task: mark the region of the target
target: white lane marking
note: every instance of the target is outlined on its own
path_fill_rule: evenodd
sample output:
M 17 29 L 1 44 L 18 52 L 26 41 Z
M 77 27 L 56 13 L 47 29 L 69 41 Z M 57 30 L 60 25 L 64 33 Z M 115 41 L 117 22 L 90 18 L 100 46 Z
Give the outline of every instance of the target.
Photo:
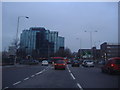
M 69 72 L 70 74 L 71 72 L 71 71 L 67 65 L 67 68 Z
M 70 69 L 69 71 L 68 69 L 69 73 L 71 73 Z
M 70 75 L 71 75 L 74 80 L 75 78 L 71 72 Z
M 41 71 L 37 73 L 34 75 L 38 75 L 42 73 L 44 71 Z
M 32 77 L 36 76 L 34 75 L 30 76 Z
M 7 89 L 8 88 L 10 87 L 5 87 L 3 90 Z
M 83 90 L 83 89 L 79 83 L 77 83 L 77 86 L 81 89 L 79 90 Z
M 28 77 L 23 80 L 28 80 L 30 78 Z
M 17 82 L 12 85 L 16 85 L 22 82 L 20 81 Z

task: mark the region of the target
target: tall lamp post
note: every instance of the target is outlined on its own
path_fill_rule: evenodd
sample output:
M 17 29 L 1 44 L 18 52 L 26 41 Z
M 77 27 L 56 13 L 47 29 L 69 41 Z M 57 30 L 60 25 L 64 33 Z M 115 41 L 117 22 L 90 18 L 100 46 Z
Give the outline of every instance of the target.
M 93 42 L 92 37 L 92 33 L 95 32 L 99 32 L 97 30 L 93 31 L 83 31 L 86 32 L 90 33 L 90 41 L 91 51 L 91 55 L 92 53 L 92 40 Z
M 77 38 L 75 39 L 79 40 L 80 46 L 80 59 L 81 57 L 81 38 Z
M 16 50 L 16 54 L 17 54 L 17 50 L 19 39 L 18 35 L 19 27 L 20 18 L 25 18 L 29 19 L 29 17 L 27 16 L 18 16 L 17 25 L 17 26 L 16 39 L 15 46 Z M 16 64 L 16 57 L 15 60 L 14 64 Z

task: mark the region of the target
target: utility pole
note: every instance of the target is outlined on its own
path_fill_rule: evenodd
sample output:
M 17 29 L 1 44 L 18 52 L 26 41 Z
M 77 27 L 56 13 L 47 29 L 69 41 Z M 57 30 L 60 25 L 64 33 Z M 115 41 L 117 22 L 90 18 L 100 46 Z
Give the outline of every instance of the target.
M 17 24 L 17 28 L 16 37 L 15 43 L 16 55 L 17 55 L 17 51 L 19 39 L 18 34 L 19 28 L 20 18 L 24 17 L 28 19 L 30 17 L 26 16 L 18 16 Z M 14 61 L 14 64 L 16 64 L 16 58 L 18 57 L 16 57 Z
M 92 58 L 92 53 L 93 55 L 92 50 L 92 44 L 93 46 L 92 41 L 93 41 L 92 38 L 92 33 L 95 32 L 99 32 L 97 31 L 84 31 L 90 33 L 90 41 L 91 53 L 91 60 Z

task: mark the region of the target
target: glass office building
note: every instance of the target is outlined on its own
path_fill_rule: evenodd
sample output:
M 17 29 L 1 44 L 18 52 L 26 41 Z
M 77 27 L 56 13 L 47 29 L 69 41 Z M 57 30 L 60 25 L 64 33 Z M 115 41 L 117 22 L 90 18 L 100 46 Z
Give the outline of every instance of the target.
M 20 43 L 20 47 L 23 51 L 24 49 L 26 53 L 31 55 L 33 52 L 33 51 L 37 52 L 37 54 L 41 57 L 49 57 L 50 54 L 55 53 L 58 49 L 59 51 L 59 47 L 62 47 L 60 46 L 64 47 L 64 37 L 60 37 L 58 36 L 58 32 L 56 31 L 52 31 L 44 29 L 46 28 L 40 27 L 32 27 L 28 30 L 23 30 L 22 34 L 21 32 Z
M 64 39 L 65 41 L 64 37 L 59 36 L 58 39 L 58 51 L 60 48 L 64 48 L 64 41 L 65 43 Z

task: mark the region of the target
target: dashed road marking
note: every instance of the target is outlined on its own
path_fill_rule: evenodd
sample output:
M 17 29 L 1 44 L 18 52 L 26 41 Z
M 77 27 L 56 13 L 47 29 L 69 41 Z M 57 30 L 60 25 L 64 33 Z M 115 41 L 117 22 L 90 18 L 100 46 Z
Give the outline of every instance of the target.
M 16 85 L 22 82 L 20 81 L 17 82 L 12 85 Z
M 77 86 L 81 89 L 79 90 L 83 90 L 83 89 L 79 83 L 77 83 Z
M 28 77 L 23 80 L 28 80 L 30 78 Z
M 34 75 L 38 75 L 42 73 L 44 71 L 41 71 L 37 73 Z
M 7 89 L 8 88 L 10 87 L 5 87 L 3 90 Z
M 34 75 L 30 76 L 32 77 L 36 76 Z
M 48 68 L 42 70 L 42 71 L 39 72 L 34 75 L 31 75 L 31 77 L 35 77 L 34 76 L 42 73 L 48 69 L 50 67 L 46 67 Z M 12 85 L 16 85 L 22 82 L 20 81 L 17 82 Z M 28 80 L 30 78 L 28 77 L 23 80 Z M 6 87 L 2 90 L 9 88 L 10 87 Z
M 71 75 L 74 80 L 75 78 L 71 72 L 70 75 Z
M 69 73 L 71 73 L 70 69 L 69 71 L 68 69 Z
M 75 81 L 75 78 L 73 74 L 72 75 L 71 71 L 67 65 L 67 68 L 70 74 Z M 79 90 L 83 90 L 83 89 L 79 83 L 77 83 L 77 86 L 81 89 Z M 82 68 L 83 68 L 83 67 L 82 66 Z

